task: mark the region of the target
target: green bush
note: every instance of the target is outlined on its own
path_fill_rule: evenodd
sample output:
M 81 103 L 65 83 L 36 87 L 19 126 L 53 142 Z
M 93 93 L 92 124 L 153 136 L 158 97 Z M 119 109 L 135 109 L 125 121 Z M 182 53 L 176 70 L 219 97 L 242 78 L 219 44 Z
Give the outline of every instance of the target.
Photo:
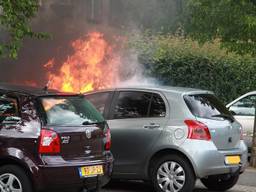
M 146 75 L 157 78 L 161 82 L 166 85 L 177 86 L 190 87 L 210 90 L 215 92 L 217 96 L 221 98 L 224 102 L 228 102 L 245 93 L 256 89 L 256 59 L 250 56 L 240 56 L 233 53 L 227 53 L 225 49 L 220 49 L 220 45 L 218 41 L 201 45 L 194 41 L 180 37 L 176 37 L 171 35 L 148 35 L 135 37 L 132 41 L 131 45 L 139 52 L 139 61 L 146 66 Z

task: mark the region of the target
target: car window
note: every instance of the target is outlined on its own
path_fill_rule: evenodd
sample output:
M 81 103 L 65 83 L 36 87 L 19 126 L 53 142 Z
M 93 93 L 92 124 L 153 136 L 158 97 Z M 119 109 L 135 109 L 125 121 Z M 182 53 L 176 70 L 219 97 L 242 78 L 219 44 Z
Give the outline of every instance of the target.
M 120 92 L 118 97 L 114 109 L 114 119 L 131 118 L 139 118 L 148 117 L 149 107 L 152 95 L 151 93 L 140 92 L 130 91 L 122 91 L 124 92 Z
M 45 113 L 47 125 L 70 126 L 80 126 L 89 124 L 100 123 L 104 121 L 104 120 L 100 113 L 95 109 L 91 103 L 87 101 L 84 97 L 76 96 L 68 96 L 63 97 L 59 96 L 54 96 L 52 97 L 45 97 L 41 98 L 41 102 Z
M 18 109 L 18 107 L 17 100 L 13 98 L 9 98 L 4 96 L 1 96 L 0 99 L 0 123 L 2 123 L 6 120 L 10 119 L 11 121 L 11 119 L 19 116 Z
M 231 111 L 235 112 L 236 115 L 253 116 L 255 115 L 255 107 L 256 99 L 256 95 L 250 95 L 252 96 L 248 96 L 241 99 L 232 105 L 230 108 Z
M 85 96 L 87 100 L 91 102 L 98 111 L 99 111 L 103 116 L 105 108 L 110 96 L 110 92 L 106 92 L 102 93 L 98 93 L 87 95 Z
M 222 119 L 224 118 L 218 117 L 215 116 L 218 115 L 224 114 L 222 115 L 232 116 L 231 114 L 228 110 L 214 95 L 208 94 L 200 94 L 198 95 L 190 95 L 184 96 L 185 101 L 188 107 L 192 113 L 194 115 L 197 117 L 211 119 L 215 119 L 217 120 Z
M 166 113 L 166 108 L 165 103 L 161 96 L 158 94 L 153 94 L 152 101 L 151 100 L 150 115 L 148 116 L 153 117 L 165 117 Z

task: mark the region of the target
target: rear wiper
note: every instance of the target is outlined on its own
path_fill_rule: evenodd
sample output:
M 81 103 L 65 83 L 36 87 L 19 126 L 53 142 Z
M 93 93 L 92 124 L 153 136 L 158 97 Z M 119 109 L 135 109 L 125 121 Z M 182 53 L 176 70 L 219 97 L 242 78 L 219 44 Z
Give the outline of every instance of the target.
M 231 116 L 226 114 L 219 114 L 217 115 L 212 115 L 212 117 L 222 117 L 222 118 L 230 120 L 232 122 L 234 122 L 234 117 Z

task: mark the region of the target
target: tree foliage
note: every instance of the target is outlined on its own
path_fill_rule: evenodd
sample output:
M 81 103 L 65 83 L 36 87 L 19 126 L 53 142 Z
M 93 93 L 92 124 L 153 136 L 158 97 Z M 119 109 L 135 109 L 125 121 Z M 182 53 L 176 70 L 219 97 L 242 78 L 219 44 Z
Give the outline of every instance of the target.
M 233 51 L 240 54 L 249 54 L 256 55 L 256 5 L 255 0 L 187 0 L 187 21 L 185 24 L 185 30 L 194 38 L 202 42 L 211 41 L 216 39 L 220 39 L 222 46 L 227 48 L 229 51 Z
M 30 21 L 36 14 L 38 10 L 39 6 L 38 0 L 0 0 L 0 35 L 3 39 L 0 42 L 0 57 L 4 57 L 17 58 L 17 54 L 19 49 L 21 48 L 23 39 L 27 37 L 40 38 L 45 38 L 47 34 L 41 33 L 37 33 L 33 32 L 30 25 Z

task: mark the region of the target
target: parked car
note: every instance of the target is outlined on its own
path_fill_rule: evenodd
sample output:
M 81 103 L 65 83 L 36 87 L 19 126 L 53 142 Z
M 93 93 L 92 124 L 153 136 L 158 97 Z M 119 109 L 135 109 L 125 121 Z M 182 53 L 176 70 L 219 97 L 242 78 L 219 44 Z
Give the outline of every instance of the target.
M 107 124 L 101 115 L 93 106 L 80 95 L 60 93 L 52 90 L 42 90 L 29 87 L 25 87 L 2 84 L 0 86 L 0 191 L 9 192 L 28 192 L 46 190 L 70 189 L 80 191 L 84 189 L 93 190 L 105 184 L 109 181 L 112 170 L 112 163 L 113 159 L 110 151 L 110 132 Z
M 125 87 L 92 92 L 85 94 L 87 99 L 100 111 L 107 120 L 111 130 L 112 138 L 112 150 L 115 160 L 113 171 L 113 178 L 120 179 L 138 179 L 152 182 L 157 192 L 168 192 L 172 191 L 183 192 L 189 192 L 193 190 L 197 178 L 201 179 L 204 185 L 208 188 L 215 191 L 225 190 L 229 189 L 235 185 L 241 173 L 243 173 L 246 166 L 247 158 L 247 150 L 246 146 L 241 138 L 241 126 L 233 117 L 226 107 L 214 96 L 212 92 L 187 88 L 152 86 L 153 87 Z
M 227 105 L 227 108 L 231 111 L 238 122 L 242 125 L 243 129 L 243 133 L 244 139 L 248 147 L 250 153 L 251 151 L 252 144 L 253 132 L 254 125 L 255 111 L 256 95 L 256 91 L 254 91 L 243 95 L 240 97 L 236 99 Z

